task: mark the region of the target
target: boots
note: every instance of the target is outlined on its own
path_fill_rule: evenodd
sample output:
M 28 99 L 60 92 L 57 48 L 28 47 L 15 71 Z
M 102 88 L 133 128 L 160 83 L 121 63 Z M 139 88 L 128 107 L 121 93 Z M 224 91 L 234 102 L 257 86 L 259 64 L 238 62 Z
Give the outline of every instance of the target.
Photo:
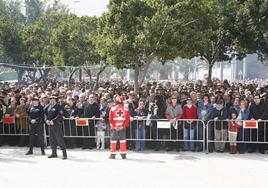
M 230 154 L 236 154 L 237 152 L 237 147 L 234 145 L 230 145 Z
M 115 159 L 116 154 L 112 154 L 108 157 L 111 159 Z
M 233 145 L 230 145 L 230 154 L 233 154 Z
M 33 153 L 33 148 L 31 146 L 29 150 L 25 155 L 32 155 Z
M 57 158 L 57 153 L 56 149 L 52 149 L 52 153 L 49 157 L 48 155 L 48 158 Z
M 61 159 L 66 160 L 67 158 L 67 154 L 66 150 L 61 151 L 63 152 L 63 158 Z
M 41 147 L 41 155 L 45 155 L 45 151 L 43 147 Z
M 124 159 L 126 159 L 126 154 L 121 154 L 121 158 Z
M 235 144 L 233 147 L 233 154 L 236 154 L 237 152 L 237 146 Z

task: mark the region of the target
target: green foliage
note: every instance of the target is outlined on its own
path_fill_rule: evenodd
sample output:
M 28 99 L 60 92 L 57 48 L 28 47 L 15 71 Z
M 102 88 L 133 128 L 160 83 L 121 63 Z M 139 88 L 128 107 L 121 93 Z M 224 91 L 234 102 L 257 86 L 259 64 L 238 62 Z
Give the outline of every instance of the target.
M 26 17 L 27 24 L 36 22 L 39 18 L 40 17 L 43 15 L 44 15 L 45 11 L 45 2 L 40 0 L 25 0 Z
M 90 61 L 94 62 L 99 60 L 97 56 L 94 52 L 94 46 L 93 35 L 95 34 L 97 25 L 97 18 L 93 17 L 86 17 L 80 18 L 74 15 L 68 15 L 66 22 L 62 23 L 57 27 L 53 33 L 51 40 L 52 42 L 52 46 L 54 46 L 56 50 L 56 56 L 59 61 L 55 61 L 56 64 L 65 65 L 76 66 L 83 65 L 86 61 Z
M 46 15 L 42 17 L 34 24 L 30 24 L 24 27 L 23 38 L 24 42 L 27 47 L 28 52 L 31 56 L 31 57 L 35 59 L 35 64 L 44 65 L 53 65 L 55 60 L 55 59 L 59 60 L 59 56 L 58 55 L 56 56 L 57 52 L 52 44 L 51 39 L 53 35 L 53 33 L 60 24 L 64 23 L 67 19 L 68 15 L 62 14 L 52 13 Z
M 25 56 L 25 52 L 22 38 L 21 34 L 23 29 L 21 25 L 16 22 L 15 20 L 6 17 L 1 19 L 0 20 L 0 47 L 4 54 L 6 55 L 11 59 L 13 63 L 18 64 L 19 64 L 23 63 Z
M 237 50 L 246 53 L 251 53 L 268 54 L 268 0 L 248 0 L 246 1 L 242 1 L 241 6 L 237 13 L 236 27 L 237 37 L 236 44 Z

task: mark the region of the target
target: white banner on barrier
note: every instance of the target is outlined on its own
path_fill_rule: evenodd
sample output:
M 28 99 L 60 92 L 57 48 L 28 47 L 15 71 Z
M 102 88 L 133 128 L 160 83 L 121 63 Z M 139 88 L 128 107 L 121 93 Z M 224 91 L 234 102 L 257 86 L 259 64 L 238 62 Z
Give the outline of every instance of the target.
M 168 121 L 157 121 L 157 128 L 166 129 L 170 129 L 171 125 L 172 124 Z

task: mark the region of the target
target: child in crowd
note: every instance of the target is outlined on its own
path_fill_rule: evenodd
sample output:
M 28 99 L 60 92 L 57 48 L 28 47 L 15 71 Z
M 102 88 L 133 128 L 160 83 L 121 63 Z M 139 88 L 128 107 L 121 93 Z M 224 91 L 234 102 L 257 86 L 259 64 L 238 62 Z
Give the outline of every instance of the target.
M 95 149 L 99 149 L 103 150 L 105 147 L 105 131 L 107 127 L 107 126 L 106 122 L 104 118 L 106 114 L 103 110 L 100 115 L 101 120 L 98 120 L 95 126 L 97 130 L 97 148 Z
M 237 121 L 237 119 L 238 115 L 236 111 L 232 111 L 231 114 L 231 119 L 229 123 L 229 127 L 228 131 L 229 133 L 230 149 L 230 153 L 232 154 L 236 154 L 237 150 L 237 136 L 240 126 Z

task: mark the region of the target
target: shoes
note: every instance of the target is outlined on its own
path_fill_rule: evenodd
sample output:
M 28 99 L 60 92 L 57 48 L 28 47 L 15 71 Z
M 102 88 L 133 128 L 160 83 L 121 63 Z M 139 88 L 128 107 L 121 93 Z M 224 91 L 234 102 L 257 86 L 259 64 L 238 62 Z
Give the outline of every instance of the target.
M 61 159 L 66 160 L 67 158 L 67 154 L 66 150 L 61 151 L 63 152 L 63 158 Z
M 28 149 L 30 150 L 24 155 L 32 155 L 33 154 L 33 150 L 32 149 Z
M 45 155 L 45 151 L 44 148 L 41 148 L 41 155 Z
M 49 157 L 48 155 L 48 158 L 57 158 L 57 154 L 56 149 L 52 149 L 52 153 Z
M 121 154 L 121 158 L 124 159 L 126 159 L 126 154 Z
M 115 156 L 115 154 L 112 154 L 108 157 L 111 159 L 115 159 L 116 154 Z

